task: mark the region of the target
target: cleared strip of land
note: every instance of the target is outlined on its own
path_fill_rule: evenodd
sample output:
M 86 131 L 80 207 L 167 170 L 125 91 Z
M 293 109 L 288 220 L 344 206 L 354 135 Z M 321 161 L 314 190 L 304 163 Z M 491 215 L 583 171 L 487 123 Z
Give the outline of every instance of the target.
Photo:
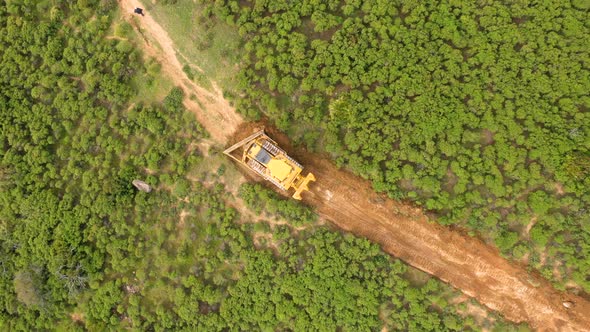
M 557 290 L 543 278 L 531 275 L 524 267 L 510 262 L 500 256 L 497 250 L 475 238 L 464 235 L 428 221 L 421 211 L 384 198 L 374 193 L 369 184 L 355 176 L 339 170 L 329 162 L 306 160 L 307 164 L 311 165 L 319 181 L 313 188 L 313 195 L 306 200 L 316 207 L 320 214 L 345 230 L 367 238 L 381 245 L 383 250 L 403 260 L 411 265 L 437 277 L 449 283 L 488 307 L 501 313 L 508 319 L 517 322 L 526 321 L 535 329 L 553 331 L 590 331 L 590 303 L 583 299 Z M 562 304 L 565 300 L 575 303 L 575 307 L 567 310 Z
M 289 142 L 285 137 L 269 128 L 273 137 L 295 157 L 316 174 L 318 181 L 311 185 L 312 192 L 304 195 L 305 202 L 314 206 L 323 218 L 331 221 L 342 229 L 367 238 L 381 245 L 383 250 L 403 260 L 409 264 L 433 275 L 450 284 L 488 307 L 501 313 L 508 319 L 516 322 L 527 321 L 534 329 L 552 331 L 590 331 L 590 302 L 580 297 L 558 291 L 545 279 L 528 273 L 525 267 L 512 263 L 501 257 L 497 250 L 476 239 L 428 221 L 426 216 L 419 209 L 393 201 L 373 192 L 368 182 L 339 169 L 319 155 L 289 149 Z M 166 32 L 147 13 L 145 17 L 138 17 L 135 24 L 144 37 L 146 53 L 162 62 L 163 72 L 171 77 L 175 83 L 183 88 L 188 96 L 195 95 L 199 103 L 186 98 L 185 105 L 211 134 L 216 143 L 225 144 L 240 137 L 231 137 L 233 132 L 243 136 L 250 134 L 256 125 L 243 123 L 241 118 L 223 97 L 218 88 L 213 94 L 191 82 L 183 71 L 172 42 Z M 143 7 L 139 0 L 121 0 L 119 3 L 124 13 L 131 13 L 135 7 Z M 566 309 L 562 304 L 564 300 L 574 302 L 573 308 Z

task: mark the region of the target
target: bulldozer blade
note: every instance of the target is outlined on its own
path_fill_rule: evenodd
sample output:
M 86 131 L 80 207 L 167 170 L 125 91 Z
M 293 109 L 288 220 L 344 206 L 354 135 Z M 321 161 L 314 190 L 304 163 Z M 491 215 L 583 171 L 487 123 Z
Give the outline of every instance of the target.
M 309 187 L 308 186 L 309 182 L 313 181 L 317 181 L 316 180 L 315 176 L 311 173 L 309 173 L 300 183 L 296 189 L 296 190 L 292 197 L 297 200 L 302 200 L 301 193 L 304 191 L 309 191 Z

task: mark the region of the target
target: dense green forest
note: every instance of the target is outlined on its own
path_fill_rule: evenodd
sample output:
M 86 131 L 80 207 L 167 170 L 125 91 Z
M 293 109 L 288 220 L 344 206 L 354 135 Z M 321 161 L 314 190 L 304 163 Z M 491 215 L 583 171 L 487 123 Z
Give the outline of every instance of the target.
M 577 0 L 545 2 L 456 1 L 450 0 L 424 2 L 391 0 L 299 1 L 266 0 L 253 2 L 221 1 L 209 5 L 208 10 L 224 21 L 235 25 L 246 42 L 240 81 L 245 97 L 237 101 L 239 110 L 253 118 L 265 115 L 310 149 L 329 152 L 337 163 L 372 181 L 374 188 L 394 198 L 412 201 L 432 212 L 438 222 L 465 227 L 497 246 L 504 254 L 527 262 L 563 289 L 573 282 L 590 292 L 590 2 Z
M 202 331 L 237 330 L 378 330 L 384 327 L 396 330 L 479 330 L 481 326 L 502 331 L 517 329 L 492 315 L 477 320 L 465 312 L 470 303 L 457 304 L 458 293 L 444 284 L 418 272 L 382 253 L 376 245 L 317 225 L 315 214 L 304 206 L 280 198 L 258 185 L 243 185 L 237 198 L 232 196 L 219 181 L 196 181 L 218 179 L 232 169 L 213 168 L 194 145 L 208 135 L 182 107 L 183 91 L 174 88 L 160 103 L 130 103 L 137 89 L 133 82 L 156 83 L 159 66 L 143 59 L 128 36 L 133 31 L 124 23 L 112 29 L 116 1 L 20 1 L 3 2 L 0 6 L 0 272 L 0 330 L 7 331 L 54 330 L 197 330 Z M 265 220 L 251 221 L 229 206 L 238 198 Z M 138 191 L 130 183 L 135 179 L 143 179 L 155 189 L 149 193 Z

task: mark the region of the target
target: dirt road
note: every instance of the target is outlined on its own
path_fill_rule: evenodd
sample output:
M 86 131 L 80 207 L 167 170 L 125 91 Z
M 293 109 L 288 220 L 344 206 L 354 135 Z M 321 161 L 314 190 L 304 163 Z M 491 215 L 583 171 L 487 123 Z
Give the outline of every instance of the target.
M 383 250 L 403 260 L 413 266 L 429 273 L 452 285 L 466 294 L 473 297 L 486 306 L 503 314 L 507 319 L 517 322 L 527 321 L 534 329 L 544 331 L 590 331 L 590 303 L 582 298 L 556 290 L 543 278 L 529 274 L 524 267 L 510 262 L 501 257 L 497 250 L 476 239 L 430 222 L 419 209 L 390 200 L 374 193 L 369 183 L 344 171 L 339 170 L 322 156 L 292 149 L 287 138 L 279 132 L 266 126 L 271 136 L 317 175 L 318 181 L 310 185 L 312 192 L 304 194 L 304 201 L 316 207 L 322 218 L 329 220 L 344 230 L 369 239 L 381 245 Z M 219 93 L 214 101 L 201 107 L 187 103 L 189 107 L 218 143 L 227 143 L 229 133 L 236 129 L 236 137 L 232 137 L 232 142 L 251 133 L 258 124 L 244 124 Z M 143 32 L 162 46 L 162 51 L 157 50 L 151 43 L 146 43 L 146 52 L 161 53 L 156 57 L 161 60 L 166 73 L 189 94 L 193 93 L 200 98 L 211 98 L 209 93 L 188 80 L 181 69 L 172 43 L 163 29 L 148 14 L 137 21 Z M 124 0 L 119 3 L 124 11 L 131 12 L 135 6 L 141 6 L 137 0 Z M 571 301 L 576 305 L 569 310 L 562 306 L 562 301 Z
M 119 5 L 126 20 L 131 23 L 143 39 L 143 47 L 147 55 L 158 60 L 162 66 L 162 73 L 171 78 L 174 84 L 182 88 L 187 96 L 184 100 L 185 107 L 195 114 L 196 118 L 217 142 L 225 143 L 231 134 L 243 120 L 241 117 L 223 96 L 222 90 L 212 81 L 213 92 L 204 89 L 188 78 L 181 63 L 178 59 L 177 52 L 172 41 L 165 30 L 153 19 L 149 12 L 145 12 L 144 16 L 133 14 L 133 10 L 137 7 L 144 8 L 143 4 L 138 0 L 119 0 Z M 191 94 L 195 98 L 190 98 Z

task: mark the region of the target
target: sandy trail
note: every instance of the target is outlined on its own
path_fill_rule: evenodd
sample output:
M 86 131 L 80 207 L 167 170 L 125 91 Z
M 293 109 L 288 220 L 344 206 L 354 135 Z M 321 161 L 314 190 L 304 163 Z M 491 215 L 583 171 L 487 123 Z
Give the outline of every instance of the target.
M 197 119 L 217 142 L 225 143 L 228 138 L 243 121 L 241 117 L 223 96 L 222 90 L 212 81 L 212 92 L 201 87 L 189 79 L 183 70 L 183 66 L 178 59 L 177 52 L 172 41 L 165 30 L 152 18 L 149 12 L 145 12 L 144 16 L 134 15 L 133 10 L 137 7 L 144 7 L 140 0 L 119 0 L 119 4 L 126 20 L 130 22 L 143 38 L 143 47 L 147 55 L 153 57 L 159 61 L 162 67 L 162 72 L 173 80 L 174 84 L 182 88 L 185 93 L 184 105 L 189 110 L 194 113 Z M 195 96 L 196 100 L 190 99 L 191 94 Z
M 527 321 L 534 329 L 545 331 L 590 331 L 590 302 L 578 296 L 558 291 L 542 277 L 528 273 L 525 267 L 508 261 L 500 256 L 497 250 L 476 239 L 433 223 L 418 209 L 386 198 L 374 192 L 368 182 L 337 168 L 323 156 L 293 149 L 288 140 L 283 134 L 266 125 L 267 132 L 290 153 L 316 174 L 318 181 L 310 185 L 312 192 L 304 194 L 304 201 L 315 207 L 323 219 L 329 220 L 344 230 L 366 238 L 381 245 L 383 250 L 426 272 L 431 274 L 452 285 L 467 295 L 475 298 L 484 305 L 503 314 L 506 318 L 515 322 Z M 260 128 L 261 124 L 247 124 L 223 98 L 221 91 L 217 88 L 211 93 L 191 82 L 183 72 L 172 42 L 165 31 L 146 13 L 146 17 L 139 17 L 137 21 L 146 39 L 145 48 L 147 53 L 161 61 L 165 73 L 189 95 L 193 93 L 204 107 L 186 97 L 185 104 L 210 133 L 215 141 L 222 144 L 242 138 L 252 133 L 256 127 Z M 136 6 L 142 6 L 138 0 L 124 0 L 119 2 L 124 12 L 131 13 Z M 572 301 L 576 305 L 570 309 L 563 308 L 562 301 Z M 155 40 L 162 49 L 155 48 L 150 39 Z

